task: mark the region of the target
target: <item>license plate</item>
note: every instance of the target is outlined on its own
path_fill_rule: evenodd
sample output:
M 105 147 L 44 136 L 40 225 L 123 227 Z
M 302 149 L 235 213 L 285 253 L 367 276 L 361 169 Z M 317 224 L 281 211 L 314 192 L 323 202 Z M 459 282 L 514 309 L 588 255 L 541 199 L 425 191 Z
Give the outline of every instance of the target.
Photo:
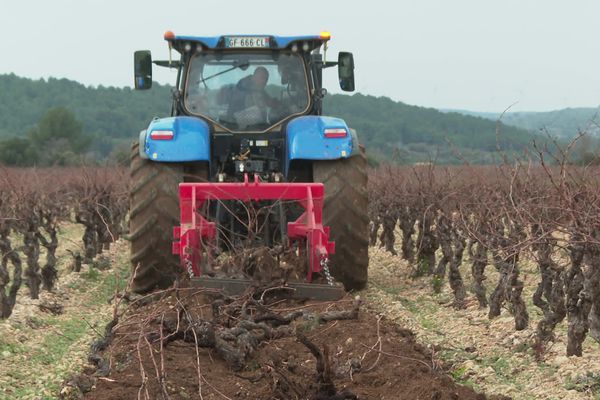
M 266 48 L 270 47 L 270 37 L 261 37 L 239 36 L 234 36 L 232 37 L 225 37 L 225 47 L 230 48 Z

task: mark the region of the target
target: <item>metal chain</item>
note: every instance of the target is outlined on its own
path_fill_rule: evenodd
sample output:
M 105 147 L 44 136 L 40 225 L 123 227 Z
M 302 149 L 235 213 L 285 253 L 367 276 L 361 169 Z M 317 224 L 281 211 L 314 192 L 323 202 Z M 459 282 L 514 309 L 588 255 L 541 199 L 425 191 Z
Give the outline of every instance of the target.
M 190 278 L 194 278 L 195 274 L 194 274 L 192 261 L 190 259 L 186 259 L 186 261 L 185 263 L 188 274 Z
M 334 280 L 330 272 L 329 267 L 329 258 L 325 257 L 321 259 L 320 264 L 324 273 L 325 277 L 327 281 L 328 285 L 333 286 L 334 284 Z

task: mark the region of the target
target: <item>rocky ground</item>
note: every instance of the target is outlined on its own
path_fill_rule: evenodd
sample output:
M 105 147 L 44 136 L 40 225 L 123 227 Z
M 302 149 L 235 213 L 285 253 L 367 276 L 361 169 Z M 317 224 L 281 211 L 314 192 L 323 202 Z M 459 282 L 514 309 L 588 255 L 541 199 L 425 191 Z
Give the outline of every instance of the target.
M 600 345 L 588 336 L 584 344 L 583 357 L 566 357 L 566 321 L 557 327 L 555 340 L 540 362 L 536 361 L 532 344 L 536 326 L 542 315 L 540 310 L 532 304 L 531 298 L 538 281 L 536 266 L 532 263 L 522 262 L 522 275 L 526 286 L 522 296 L 526 300 L 530 319 L 529 328 L 518 332 L 514 330 L 514 319 L 506 309 L 499 318 L 488 320 L 487 309 L 480 309 L 474 296 L 470 293 L 467 309 L 457 311 L 452 306 L 453 297 L 450 288 L 446 284 L 440 294 L 433 294 L 431 278 L 410 279 L 410 266 L 401 257 L 392 255 L 378 248 L 370 248 L 370 284 L 364 295 L 374 308 L 405 328 L 415 333 L 418 342 L 428 345 L 439 359 L 451 362 L 454 366 L 451 373 L 460 382 L 487 393 L 508 395 L 515 399 L 600 399 Z M 497 281 L 497 274 L 492 266 L 486 269 L 488 294 Z M 467 288 L 471 286 L 469 258 L 463 262 L 461 270 Z
M 0 321 L 0 399 L 56 399 L 62 386 L 62 381 L 72 373 L 80 371 L 87 362 L 90 342 L 99 335 L 107 321 L 111 318 L 113 306 L 107 302 L 116 290 L 124 288 L 128 271 L 127 261 L 128 255 L 128 245 L 124 242 L 116 243 L 106 254 L 112 268 L 105 270 L 84 266 L 79 274 L 68 271 L 72 260 L 67 250 L 77 250 L 83 231 L 79 225 L 74 224 L 61 227 L 61 246 L 58 251 L 59 280 L 54 293 L 42 292 L 39 300 L 30 299 L 25 285 L 21 288 L 13 314 L 7 321 Z

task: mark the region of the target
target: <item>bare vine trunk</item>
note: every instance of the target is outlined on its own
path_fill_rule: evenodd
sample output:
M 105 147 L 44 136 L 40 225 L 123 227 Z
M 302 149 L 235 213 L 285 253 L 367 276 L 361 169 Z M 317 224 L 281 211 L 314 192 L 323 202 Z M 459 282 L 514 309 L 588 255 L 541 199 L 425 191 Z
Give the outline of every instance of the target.
M 509 273 L 509 264 L 496 252 L 493 253 L 493 264 L 494 266 L 500 274 L 498 282 L 490 297 L 488 317 L 491 319 L 500 315 L 501 313 L 501 309 L 506 299 L 506 289 L 508 285 Z
M 471 272 L 473 279 L 473 290 L 478 301 L 480 307 L 483 308 L 487 307 L 488 303 L 486 295 L 486 288 L 484 283 L 486 279 L 485 274 L 485 268 L 488 263 L 487 251 L 485 247 L 481 242 L 478 241 L 473 244 L 471 256 L 472 260 Z
M 455 232 L 453 236 L 454 248 L 453 256 L 450 264 L 449 279 L 450 286 L 453 291 L 455 299 L 453 305 L 455 309 L 462 309 L 466 308 L 466 292 L 461 274 L 459 269 L 462 262 L 464 250 L 467 242 Z
M 433 273 L 436 263 L 436 258 L 435 253 L 439 245 L 436 236 L 432 229 L 433 221 L 433 216 L 426 212 L 419 224 L 419 232 L 417 242 L 417 262 L 413 273 L 413 277 L 419 277 L 425 275 L 430 275 Z
M 369 229 L 369 244 L 374 247 L 377 243 L 377 234 L 381 225 L 381 222 L 379 216 L 375 216 L 370 222 Z
M 56 266 L 57 261 L 56 252 L 58 245 L 57 230 L 56 226 L 45 227 L 50 238 L 48 241 L 43 235 L 39 235 L 39 238 L 42 244 L 46 249 L 46 262 L 41 272 L 42 283 L 44 290 L 51 291 L 53 290 L 55 283 L 58 277 Z
M 394 255 L 398 255 L 394 248 L 395 242 L 395 235 L 394 231 L 397 223 L 397 218 L 390 209 L 384 213 L 382 220 L 382 224 L 383 228 L 382 232 L 380 236 L 381 244 L 385 246 L 386 251 L 387 251 Z
M 93 260 L 97 253 L 98 247 L 97 248 L 96 234 L 95 230 L 91 227 L 86 225 L 83 237 L 84 249 L 84 255 L 83 264 L 91 264 Z
M 553 242 L 545 241 L 536 246 L 541 280 L 533 296 L 533 303 L 543 311 L 544 316 L 537 325 L 536 336 L 536 342 L 542 347 L 545 343 L 553 338 L 553 333 L 556 325 L 562 321 L 566 315 L 564 280 L 563 272 L 556 263 L 552 260 L 551 255 L 553 251 Z
M 522 293 L 524 288 L 524 284 L 519 278 L 520 273 L 518 265 L 519 257 L 518 253 L 511 257 L 510 262 L 510 271 L 508 283 L 509 283 L 508 293 L 508 299 L 511 305 L 511 310 L 515 319 L 515 330 L 523 330 L 527 328 L 529 321 L 529 317 L 525 303 L 522 297 Z
M 584 288 L 584 277 L 582 267 L 584 252 L 584 247 L 577 243 L 577 234 L 570 247 L 571 266 L 567 274 L 567 298 L 566 302 L 567 306 L 568 325 L 567 348 L 567 356 L 573 355 L 582 356 L 582 344 L 586 337 L 589 329 L 588 317 L 591 305 L 583 292 Z
M 0 263 L 0 319 L 7 319 L 12 313 L 16 300 L 17 293 L 21 286 L 22 282 L 22 266 L 20 258 L 17 252 L 12 249 L 11 243 L 9 238 L 10 228 L 0 226 L 0 254 L 1 258 Z M 8 267 L 9 261 L 12 265 L 13 269 L 12 280 L 10 278 Z
M 416 221 L 414 216 L 409 209 L 405 207 L 400 214 L 399 221 L 400 228 L 402 232 L 402 257 L 410 263 L 413 263 L 415 254 L 413 235 L 415 232 L 415 223 Z
M 76 211 L 76 221 L 85 227 L 84 233 L 82 239 L 84 247 L 83 264 L 91 264 L 98 251 L 98 242 L 96 225 L 94 222 L 93 213 L 84 209 L 81 209 Z
M 24 246 L 23 251 L 26 256 L 27 268 L 25 272 L 26 280 L 26 284 L 29 290 L 31 299 L 38 299 L 40 290 L 41 280 L 42 282 L 39 263 L 40 247 L 38 236 L 38 232 L 29 230 L 24 235 Z
M 584 285 L 585 295 L 591 304 L 588 321 L 589 325 L 589 335 L 598 342 L 600 342 L 600 252 L 597 246 L 590 245 L 584 275 L 585 280 Z
M 434 271 L 433 282 L 433 289 L 435 293 L 441 292 L 446 272 L 447 266 L 453 259 L 454 255 L 454 251 L 452 247 L 452 232 L 451 232 L 448 219 L 442 214 L 438 219 L 436 232 L 438 241 L 441 249 L 442 255 Z

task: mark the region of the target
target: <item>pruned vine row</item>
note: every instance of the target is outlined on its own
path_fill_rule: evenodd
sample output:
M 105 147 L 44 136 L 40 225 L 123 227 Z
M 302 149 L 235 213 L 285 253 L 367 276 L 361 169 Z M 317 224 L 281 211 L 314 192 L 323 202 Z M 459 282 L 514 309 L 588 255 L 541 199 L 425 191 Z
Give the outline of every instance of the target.
M 128 210 L 127 177 L 124 170 L 119 168 L 86 168 L 12 169 L 2 168 L 0 172 L 0 318 L 9 318 L 14 307 L 18 293 L 24 283 L 31 298 L 38 299 L 41 290 L 52 291 L 58 278 L 56 253 L 61 239 L 59 232 L 61 224 L 69 221 L 82 224 L 85 229 L 78 251 L 73 251 L 73 270 L 78 273 L 82 264 L 101 265 L 99 257 L 124 230 L 124 220 Z
M 542 158 L 539 163 L 478 167 L 471 166 L 447 167 L 428 165 L 405 167 L 385 166 L 373 171 L 370 178 L 371 245 L 378 243 L 392 253 L 397 253 L 394 246 L 397 232 L 401 237 L 401 256 L 410 262 L 412 277 L 430 277 L 433 291 L 438 293 L 447 278 L 454 297 L 453 306 L 458 309 L 465 308 L 469 288 L 481 308 L 486 308 L 490 319 L 498 317 L 505 308 L 514 316 L 515 330 L 523 330 L 530 324 L 530 318 L 523 295 L 524 286 L 521 274 L 523 262 L 535 262 L 539 271 L 538 284 L 532 299 L 543 315 L 536 328 L 535 347 L 540 358 L 554 336 L 555 327 L 565 319 L 568 325 L 567 355 L 582 355 L 582 343 L 588 334 L 600 341 L 600 171 L 597 167 L 583 168 L 560 163 L 548 166 Z M 491 267 L 498 271 L 498 280 L 491 291 L 487 291 L 485 283 Z M 460 266 L 469 262 L 472 284 L 467 288 Z
M 571 166 L 564 163 L 549 166 L 542 161 L 535 164 L 521 164 L 479 167 L 472 166 L 450 167 L 428 165 L 409 167 L 383 166 L 370 172 L 371 245 L 378 243 L 392 253 L 396 253 L 395 241 L 398 233 L 400 254 L 410 263 L 413 278 L 430 277 L 433 292 L 439 292 L 447 280 L 454 296 L 454 308 L 465 308 L 470 291 L 481 308 L 486 308 L 490 318 L 495 318 L 506 308 L 514 317 L 516 330 L 523 330 L 531 323 L 523 295 L 522 266 L 524 262 L 535 262 L 539 270 L 538 284 L 531 300 L 544 316 L 537 324 L 536 345 L 540 355 L 553 338 L 556 326 L 565 320 L 568 327 L 567 355 L 581 355 L 583 341 L 588 335 L 600 341 L 600 169 Z M 19 290 L 26 285 L 30 297 L 37 298 L 41 290 L 52 291 L 57 278 L 56 263 L 60 224 L 67 221 L 83 224 L 84 230 L 79 251 L 72 252 L 74 269 L 78 272 L 81 263 L 96 264 L 102 252 L 125 231 L 128 179 L 124 170 L 116 168 L 82 168 L 78 169 L 1 169 L 0 182 L 0 318 L 10 317 Z M 498 278 L 491 291 L 485 284 L 490 268 L 495 268 Z M 472 284 L 466 285 L 461 266 L 468 263 Z

